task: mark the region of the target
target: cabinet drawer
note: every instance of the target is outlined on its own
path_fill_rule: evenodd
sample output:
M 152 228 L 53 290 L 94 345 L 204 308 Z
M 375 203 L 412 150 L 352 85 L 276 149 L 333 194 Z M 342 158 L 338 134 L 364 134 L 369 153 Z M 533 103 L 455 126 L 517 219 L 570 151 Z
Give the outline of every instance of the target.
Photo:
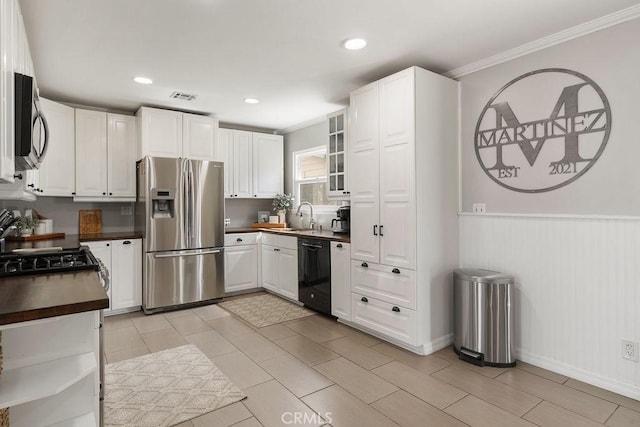
M 388 303 L 412 309 L 416 309 L 416 290 L 415 271 L 400 268 L 396 269 L 383 265 L 358 261 L 351 261 L 351 290 L 361 294 L 374 297 Z M 397 273 L 393 273 L 394 269 Z
M 297 238 L 290 236 L 286 236 L 265 232 L 262 236 L 262 243 L 268 245 L 295 250 L 297 251 Z
M 371 297 L 353 292 L 351 300 L 352 306 L 351 319 L 354 323 L 381 333 L 395 339 L 411 345 L 416 345 L 417 334 L 416 313 L 415 311 L 384 302 Z
M 253 245 L 257 244 L 258 238 L 258 231 L 253 233 L 235 233 L 225 234 L 224 242 L 224 246 L 227 247 L 237 246 L 244 245 Z

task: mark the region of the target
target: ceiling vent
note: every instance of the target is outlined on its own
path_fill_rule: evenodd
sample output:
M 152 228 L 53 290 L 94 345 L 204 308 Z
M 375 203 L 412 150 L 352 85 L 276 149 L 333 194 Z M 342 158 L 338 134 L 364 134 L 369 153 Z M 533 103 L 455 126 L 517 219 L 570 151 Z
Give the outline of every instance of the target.
M 191 101 L 196 99 L 196 95 L 179 92 L 173 92 L 170 96 L 170 98 L 187 101 Z

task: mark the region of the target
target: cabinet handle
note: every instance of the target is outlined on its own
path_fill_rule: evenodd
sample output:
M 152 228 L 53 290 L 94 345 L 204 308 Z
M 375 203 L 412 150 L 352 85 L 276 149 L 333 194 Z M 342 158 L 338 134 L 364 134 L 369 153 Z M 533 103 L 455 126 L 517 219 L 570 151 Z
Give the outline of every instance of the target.
M 400 312 L 400 311 L 399 307 L 395 306 L 392 308 L 393 313 L 394 312 Z
M 365 297 L 363 297 L 362 296 L 361 301 L 367 303 L 368 301 L 369 300 Z
M 36 186 L 33 184 L 29 184 L 26 186 L 31 187 L 32 187 L 32 188 Z
M 124 245 L 128 245 L 131 244 L 131 241 L 127 240 L 123 242 Z
M 339 243 L 335 246 L 338 248 L 342 248 L 344 246 L 340 243 Z
M 379 234 L 382 238 L 384 236 L 383 233 L 383 225 L 380 225 L 380 230 Z
M 400 274 L 400 270 L 397 268 L 393 268 L 392 273 L 396 274 Z
M 241 242 L 244 240 L 242 238 L 238 238 L 237 237 L 236 242 Z
M 106 245 L 107 247 L 111 245 L 109 244 L 108 242 Z
M 366 262 L 362 262 L 361 265 L 361 267 L 366 268 L 368 268 L 368 264 Z
M 75 195 L 76 195 L 76 192 L 73 192 L 70 194 Z
M 375 236 L 379 235 L 377 233 L 377 227 L 379 226 L 375 225 L 373 227 L 373 235 Z
M 273 249 L 275 252 L 279 252 L 281 250 L 279 248 L 275 248 Z
M 106 195 L 106 192 L 101 193 L 104 195 Z

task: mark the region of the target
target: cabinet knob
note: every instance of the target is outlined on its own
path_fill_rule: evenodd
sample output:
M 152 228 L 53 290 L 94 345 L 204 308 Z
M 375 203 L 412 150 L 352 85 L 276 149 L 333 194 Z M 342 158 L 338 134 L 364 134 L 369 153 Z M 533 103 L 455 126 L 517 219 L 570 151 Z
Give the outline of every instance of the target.
M 362 296 L 361 301 L 367 303 L 368 301 L 369 300 L 365 297 L 363 297 Z
M 241 242 L 244 240 L 242 238 L 238 238 L 237 237 L 236 242 Z
M 257 197 L 256 193 L 255 195 L 254 193 L 254 197 Z
M 281 250 L 278 248 L 274 248 L 274 250 L 273 248 L 274 252 L 278 252 Z
M 398 268 L 394 268 L 393 270 L 392 268 L 392 273 L 396 274 L 400 274 L 400 270 Z
M 106 192 L 101 193 L 104 195 L 106 195 Z
M 335 246 L 338 248 L 342 248 L 344 246 L 340 243 L 339 243 Z
M 110 192 L 109 195 L 111 196 L 113 193 Z
M 75 195 L 76 195 L 76 192 L 73 192 L 70 194 Z
M 361 267 L 366 268 L 368 268 L 368 264 L 366 262 L 362 262 L 361 265 Z
M 131 244 L 131 241 L 127 240 L 123 242 L 124 245 L 128 245 Z
M 395 306 L 392 308 L 393 313 L 394 312 L 400 312 L 400 311 L 399 307 Z
M 108 242 L 106 245 L 107 247 L 111 245 L 109 244 Z

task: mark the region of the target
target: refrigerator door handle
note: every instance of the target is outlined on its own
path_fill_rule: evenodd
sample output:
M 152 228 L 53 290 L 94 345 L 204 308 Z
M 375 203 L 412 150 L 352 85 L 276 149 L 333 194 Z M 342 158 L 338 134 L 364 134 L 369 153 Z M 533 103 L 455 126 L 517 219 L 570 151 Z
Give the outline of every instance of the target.
M 195 181 L 194 177 L 192 160 L 188 160 L 189 194 L 188 192 L 190 206 L 189 209 L 189 247 L 199 247 L 199 242 L 194 242 L 195 238 L 196 232 L 195 228 L 199 226 L 196 220 Z
M 217 254 L 221 252 L 221 250 L 217 249 L 213 250 L 211 250 L 195 252 L 183 253 L 172 253 L 154 254 L 154 258 L 173 258 L 191 256 L 197 256 L 211 254 Z
M 182 223 L 184 246 L 186 248 L 190 247 L 190 243 L 189 214 L 190 216 L 189 207 L 189 194 L 188 190 L 189 186 L 188 179 L 187 159 L 182 159 L 181 169 L 182 191 L 183 214 Z

